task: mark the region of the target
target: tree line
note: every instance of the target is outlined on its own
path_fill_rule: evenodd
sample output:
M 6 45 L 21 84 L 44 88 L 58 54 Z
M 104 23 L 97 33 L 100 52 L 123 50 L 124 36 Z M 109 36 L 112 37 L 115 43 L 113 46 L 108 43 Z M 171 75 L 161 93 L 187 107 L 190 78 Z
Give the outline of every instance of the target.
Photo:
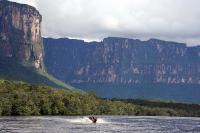
M 43 85 L 35 85 L 22 82 L 2 80 L 0 80 L 0 116 L 28 116 L 35 115 L 33 116 L 46 115 L 119 115 L 152 116 L 200 116 L 200 106 L 198 105 L 182 104 L 176 103 L 154 102 L 142 100 L 136 100 L 130 99 L 126 100 L 112 99 L 105 99 L 99 98 L 93 93 L 86 93 L 73 90 L 68 90 L 56 89 Z M 175 105 L 179 105 L 178 107 Z

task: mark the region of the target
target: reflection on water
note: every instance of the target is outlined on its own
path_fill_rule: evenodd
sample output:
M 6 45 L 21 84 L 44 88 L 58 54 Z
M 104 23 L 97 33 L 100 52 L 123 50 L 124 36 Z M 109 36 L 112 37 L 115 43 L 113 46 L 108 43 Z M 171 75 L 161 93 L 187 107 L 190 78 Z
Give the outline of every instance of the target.
M 200 133 L 200 118 L 187 118 L 173 117 L 175 118 L 167 117 L 140 117 L 118 116 L 97 116 L 98 120 L 96 124 L 94 124 L 86 117 L 66 117 L 59 116 L 55 117 L 0 117 L 0 133 L 8 133 L 6 132 L 13 133 L 89 133 L 87 132 L 94 133 L 117 133 L 115 132 L 122 133 L 159 133 L 181 133 L 185 132 L 190 133 Z

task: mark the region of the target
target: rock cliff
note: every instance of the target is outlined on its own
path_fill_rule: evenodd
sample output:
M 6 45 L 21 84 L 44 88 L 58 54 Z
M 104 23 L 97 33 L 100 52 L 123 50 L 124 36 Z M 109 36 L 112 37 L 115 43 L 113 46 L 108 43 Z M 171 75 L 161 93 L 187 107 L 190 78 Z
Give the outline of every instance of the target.
M 188 47 L 186 44 L 152 39 L 145 41 L 123 38 L 109 37 L 100 42 L 85 42 L 81 40 L 67 39 L 68 38 L 54 39 L 48 38 L 44 39 L 44 44 L 45 56 L 44 61 L 47 67 L 48 72 L 49 72 L 56 77 L 61 80 L 85 91 L 95 91 L 97 95 L 106 98 L 126 98 L 158 99 L 173 100 L 183 102 L 200 103 L 200 46 Z
M 43 61 L 43 42 L 41 36 L 41 25 L 42 17 L 38 11 L 33 7 L 26 5 L 8 1 L 6 0 L 1 0 L 0 3 L 0 55 L 4 57 L 14 58 L 20 61 L 25 62 L 30 62 L 34 67 L 38 69 L 42 69 L 44 68 Z
M 200 46 L 192 47 L 187 47 L 186 44 L 173 42 L 164 41 L 156 39 L 151 39 L 147 41 L 143 41 L 131 39 L 123 38 L 108 37 L 101 42 L 92 42 L 88 43 L 80 40 L 60 39 L 49 39 L 51 38 L 44 39 L 45 49 L 46 55 L 45 60 L 48 71 L 59 79 L 68 83 L 108 83 L 131 84 L 154 84 L 158 83 L 171 84 L 200 84 Z

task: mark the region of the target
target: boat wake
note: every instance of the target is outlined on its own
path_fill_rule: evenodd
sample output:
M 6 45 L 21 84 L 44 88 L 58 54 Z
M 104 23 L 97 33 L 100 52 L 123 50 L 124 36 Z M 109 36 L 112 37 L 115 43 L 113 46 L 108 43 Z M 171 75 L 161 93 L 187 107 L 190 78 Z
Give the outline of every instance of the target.
M 73 118 L 54 117 L 32 117 L 32 118 L 44 120 L 54 121 L 65 122 L 77 124 L 93 124 L 93 122 L 89 119 L 90 118 L 86 116 L 84 117 L 73 117 L 75 118 L 71 117 Z M 96 123 L 99 124 L 104 124 L 111 123 L 102 118 L 98 118 L 97 116 L 97 120 Z
M 73 123 L 85 124 L 89 124 L 93 123 L 88 117 L 84 117 L 82 118 L 68 119 L 67 120 L 68 122 Z M 97 118 L 97 122 L 95 123 L 99 124 L 97 123 L 102 124 L 110 123 L 101 118 Z

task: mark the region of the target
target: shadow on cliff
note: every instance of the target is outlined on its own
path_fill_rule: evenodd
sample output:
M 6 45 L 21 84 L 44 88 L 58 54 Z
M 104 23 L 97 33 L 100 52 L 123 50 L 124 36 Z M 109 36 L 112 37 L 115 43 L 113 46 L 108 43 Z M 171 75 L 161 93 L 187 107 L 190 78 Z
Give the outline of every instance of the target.
M 34 84 L 43 84 L 58 88 L 71 89 L 73 89 L 74 88 L 70 86 L 65 84 L 58 80 L 54 78 L 50 75 L 42 71 L 39 71 L 29 65 L 25 63 L 21 63 L 15 59 L 14 58 L 10 58 L 0 57 L 0 79 L 10 80 L 23 81 Z

